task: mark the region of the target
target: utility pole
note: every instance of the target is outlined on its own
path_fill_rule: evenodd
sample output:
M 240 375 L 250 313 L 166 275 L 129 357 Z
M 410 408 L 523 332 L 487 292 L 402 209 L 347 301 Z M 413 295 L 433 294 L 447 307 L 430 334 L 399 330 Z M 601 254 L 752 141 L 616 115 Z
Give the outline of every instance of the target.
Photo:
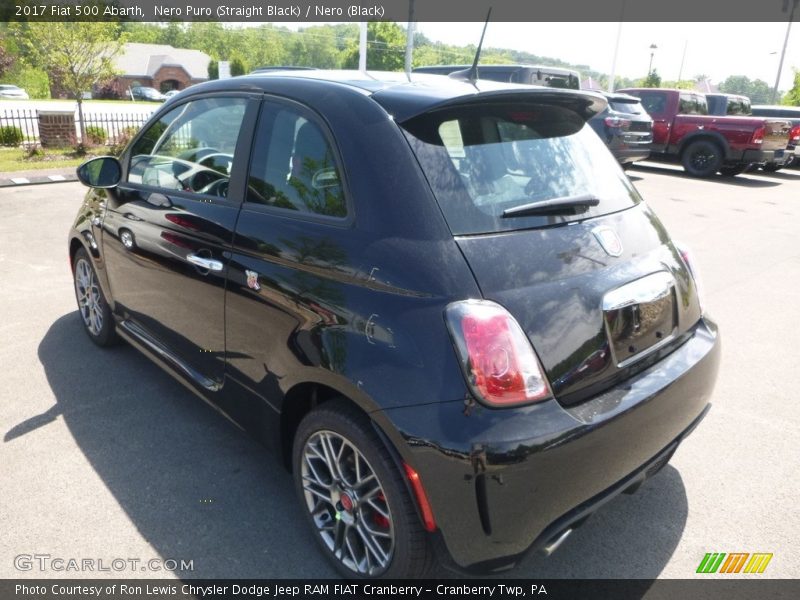
M 408 78 L 410 76 L 412 65 L 414 34 L 415 27 L 414 24 L 414 0 L 409 0 L 409 11 L 407 27 L 407 38 L 405 54 L 405 71 Z
M 681 61 L 677 80 L 678 84 L 680 84 L 687 49 L 688 45 L 688 38 L 685 42 Z
M 359 56 L 359 71 L 365 72 L 367 68 L 367 22 L 360 22 L 360 33 Z
M 771 104 L 775 104 L 777 97 L 777 93 L 783 66 L 785 55 L 790 33 L 795 10 L 797 8 L 799 0 L 784 0 L 783 5 L 783 12 L 786 12 L 790 1 L 792 2 L 786 33 L 780 59 L 775 83 L 772 94 Z
M 613 93 L 615 89 L 615 85 L 616 67 L 621 36 L 626 0 L 623 0 L 621 5 L 620 18 L 618 26 L 615 46 L 608 86 L 608 92 Z

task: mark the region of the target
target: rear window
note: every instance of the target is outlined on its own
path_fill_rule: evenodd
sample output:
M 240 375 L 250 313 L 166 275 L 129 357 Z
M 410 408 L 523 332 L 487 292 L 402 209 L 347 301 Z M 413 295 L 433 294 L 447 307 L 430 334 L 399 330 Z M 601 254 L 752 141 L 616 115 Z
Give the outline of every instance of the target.
M 629 208 L 641 199 L 605 145 L 576 113 L 556 106 L 538 105 L 474 104 L 430 113 L 412 119 L 402 125 L 454 235 L 477 234 L 543 226 L 563 222 L 580 220 Z M 588 194 L 601 200 L 598 205 L 578 214 L 502 217 L 505 210 L 539 201 Z
M 645 115 L 647 114 L 642 105 L 639 101 L 630 101 L 612 100 L 608 103 L 612 109 L 619 112 L 635 115 Z

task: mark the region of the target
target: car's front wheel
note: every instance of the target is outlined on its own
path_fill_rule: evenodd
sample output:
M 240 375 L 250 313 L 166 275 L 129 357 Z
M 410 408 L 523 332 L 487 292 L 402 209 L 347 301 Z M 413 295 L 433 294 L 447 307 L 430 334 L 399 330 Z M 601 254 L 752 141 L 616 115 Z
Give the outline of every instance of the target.
M 109 346 L 117 341 L 112 314 L 98 281 L 96 272 L 86 251 L 82 247 L 76 253 L 73 260 L 73 269 L 74 287 L 80 315 L 86 332 L 93 341 L 100 346 Z
M 299 425 L 293 444 L 293 469 L 296 489 L 306 517 L 323 551 L 342 575 L 349 578 L 402 578 L 423 576 L 429 571 L 432 561 L 430 547 L 415 507 L 396 465 L 366 416 L 344 400 L 331 400 L 308 414 Z

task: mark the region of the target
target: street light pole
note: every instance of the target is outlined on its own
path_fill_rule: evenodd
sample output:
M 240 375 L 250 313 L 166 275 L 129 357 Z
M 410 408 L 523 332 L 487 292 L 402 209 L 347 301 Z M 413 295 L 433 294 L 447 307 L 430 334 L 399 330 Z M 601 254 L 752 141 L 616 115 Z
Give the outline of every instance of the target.
M 783 65 L 790 32 L 795 10 L 797 7 L 800 0 L 784 0 L 783 9 L 784 13 L 787 9 L 790 1 L 792 2 L 785 38 L 778 67 L 775 84 L 773 89 L 771 103 L 775 104 Z
M 650 61 L 648 69 L 648 77 L 652 72 L 652 64 L 655 50 L 657 49 L 657 45 L 655 44 L 651 44 L 650 47 Z M 795 0 L 796 3 L 799 0 Z

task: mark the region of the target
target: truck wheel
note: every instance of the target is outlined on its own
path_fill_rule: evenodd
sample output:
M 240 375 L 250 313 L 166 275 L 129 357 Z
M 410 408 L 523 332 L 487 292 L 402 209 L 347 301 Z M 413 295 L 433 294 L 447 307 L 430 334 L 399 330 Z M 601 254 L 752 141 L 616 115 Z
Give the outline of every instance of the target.
M 748 170 L 749 164 L 744 165 L 724 166 L 719 169 L 719 172 L 724 176 L 730 177 L 738 175 Z
M 682 163 L 685 170 L 689 175 L 696 177 L 709 177 L 715 174 L 720 168 L 723 158 L 721 149 L 717 144 L 709 140 L 698 140 L 690 143 L 684 150 L 681 156 Z
M 781 169 L 783 165 L 779 165 L 775 163 L 768 163 L 762 167 L 763 170 L 769 172 L 775 172 Z

